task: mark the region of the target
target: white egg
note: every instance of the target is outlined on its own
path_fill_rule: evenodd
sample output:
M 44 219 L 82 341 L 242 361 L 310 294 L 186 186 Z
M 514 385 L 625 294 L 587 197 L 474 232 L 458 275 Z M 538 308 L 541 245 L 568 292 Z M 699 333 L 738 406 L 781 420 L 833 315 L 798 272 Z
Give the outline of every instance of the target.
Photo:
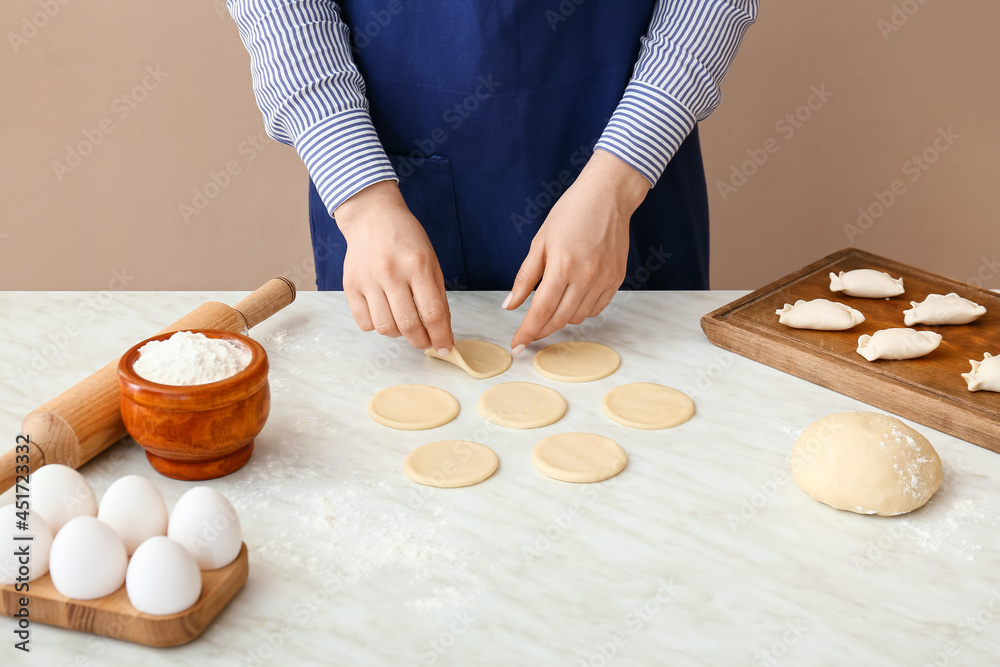
M 55 536 L 67 522 L 78 516 L 86 516 L 95 517 L 98 509 L 94 492 L 80 473 L 70 467 L 59 464 L 50 464 L 40 468 L 30 475 L 30 487 L 31 507 L 43 517 Z
M 49 556 L 53 538 L 51 530 L 40 514 L 32 510 L 27 510 L 26 530 L 21 530 L 18 525 L 24 515 L 17 510 L 14 504 L 0 508 L 0 584 L 7 585 L 16 584 L 34 580 L 46 574 L 49 568 Z
M 59 593 L 72 599 L 87 600 L 104 597 L 118 590 L 124 582 L 128 560 L 123 542 L 114 529 L 94 517 L 82 516 L 70 520 L 56 535 L 51 548 L 49 568 L 52 581 Z
M 135 552 L 128 565 L 126 577 L 126 588 L 129 599 L 134 607 L 141 612 L 153 615 L 167 615 L 179 613 L 188 609 L 195 604 L 200 596 L 202 588 L 201 572 L 193 555 L 181 544 L 167 537 L 155 536 L 142 543 Z
M 110 486 L 101 499 L 97 517 L 113 528 L 121 538 L 129 555 L 133 554 L 140 545 L 150 538 L 156 536 L 165 536 L 167 531 L 168 517 L 166 505 L 162 496 L 158 490 L 147 478 L 137 475 L 129 475 L 119 479 Z
M 211 570 L 230 564 L 240 553 L 242 542 L 241 524 L 235 510 L 226 498 L 211 487 L 194 487 L 184 494 L 177 502 L 170 517 L 167 536 L 183 544 L 195 557 L 201 570 Z

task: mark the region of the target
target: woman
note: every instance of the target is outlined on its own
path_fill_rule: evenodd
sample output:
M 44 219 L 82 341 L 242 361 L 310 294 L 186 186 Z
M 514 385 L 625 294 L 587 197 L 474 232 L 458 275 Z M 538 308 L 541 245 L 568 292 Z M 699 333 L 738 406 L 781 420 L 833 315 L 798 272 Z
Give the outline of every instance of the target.
M 358 327 L 446 353 L 454 343 L 445 289 L 510 290 L 502 307 L 517 309 L 538 286 L 525 318 L 510 343 L 513 353 L 567 325 L 600 314 L 622 284 L 633 289 L 705 289 L 708 285 L 708 221 L 707 198 L 696 125 L 718 105 L 720 83 L 757 8 L 757 0 L 464 0 L 341 0 L 227 0 L 251 59 L 255 93 L 271 137 L 296 147 L 311 174 L 310 215 L 319 289 L 344 289 Z

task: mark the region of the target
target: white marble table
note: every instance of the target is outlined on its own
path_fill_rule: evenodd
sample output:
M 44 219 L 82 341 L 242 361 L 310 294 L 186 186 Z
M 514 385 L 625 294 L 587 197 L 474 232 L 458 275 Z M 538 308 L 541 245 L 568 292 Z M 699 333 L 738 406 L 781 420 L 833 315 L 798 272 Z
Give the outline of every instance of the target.
M 622 367 L 610 378 L 580 386 L 538 378 L 529 363 L 535 344 L 502 377 L 476 381 L 395 341 L 356 331 L 342 294 L 301 293 L 294 304 L 251 332 L 270 353 L 273 408 L 250 463 L 235 475 L 209 483 L 233 500 L 241 516 L 252 569 L 246 586 L 201 638 L 181 648 L 158 650 L 35 624 L 30 658 L 12 649 L 11 621 L 0 621 L 0 664 L 67 665 L 505 665 L 995 665 L 1000 653 L 1000 535 L 997 525 L 1000 456 L 919 425 L 945 461 L 945 484 L 928 506 L 909 516 L 889 519 L 839 512 L 810 500 L 791 480 L 786 455 L 802 427 L 831 412 L 866 409 L 866 405 L 713 347 L 699 329 L 699 316 L 737 297 L 737 292 L 621 294 L 599 320 L 551 336 L 552 342 L 583 337 L 611 345 L 622 354 Z M 4 358 L 0 426 L 9 447 L 25 413 L 209 298 L 235 304 L 242 293 L 59 293 L 0 293 L 0 350 Z M 576 430 L 599 432 L 620 442 L 631 458 L 625 472 L 597 486 L 565 484 L 543 477 L 530 464 L 530 449 L 543 435 Z M 447 437 L 488 443 L 502 459 L 497 475 L 476 487 L 442 491 L 412 484 L 402 475 L 402 458 L 418 445 Z M 673 430 L 646 433 L 619 426 L 600 413 L 600 397 L 613 386 L 645 379 L 687 390 L 698 405 L 695 419 Z M 420 381 L 445 387 L 462 402 L 459 419 L 431 432 L 400 432 L 370 422 L 365 401 L 380 387 Z M 506 380 L 531 380 L 557 388 L 571 405 L 562 422 L 534 431 L 507 430 L 484 423 L 475 412 L 476 399 L 486 387 Z M 503 312 L 496 292 L 451 295 L 456 332 L 506 344 L 522 313 Z M 118 444 L 83 468 L 99 495 L 119 476 L 138 472 L 154 479 L 171 506 L 190 484 L 157 477 L 134 442 Z

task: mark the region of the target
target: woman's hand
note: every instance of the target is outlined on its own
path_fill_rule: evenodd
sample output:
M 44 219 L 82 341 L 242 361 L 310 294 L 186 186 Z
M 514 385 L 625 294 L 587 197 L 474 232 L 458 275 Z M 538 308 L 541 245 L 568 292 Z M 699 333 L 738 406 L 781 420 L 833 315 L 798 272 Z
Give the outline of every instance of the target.
M 375 331 L 389 337 L 404 336 L 411 345 L 419 349 L 434 348 L 444 355 L 452 348 L 454 341 L 442 272 L 434 250 L 421 224 L 409 211 L 394 181 L 383 181 L 367 187 L 344 202 L 333 213 L 347 243 L 343 275 L 344 290 L 355 322 L 364 331 Z
M 512 351 L 517 354 L 533 341 L 544 338 L 570 323 L 579 324 L 587 318 L 599 315 L 611 300 L 625 278 L 631 216 L 647 194 L 650 184 L 639 172 L 610 153 L 597 149 L 576 180 L 552 208 L 533 240 L 503 307 L 514 310 L 526 300 L 534 287 L 539 285 L 524 320 L 511 341 Z

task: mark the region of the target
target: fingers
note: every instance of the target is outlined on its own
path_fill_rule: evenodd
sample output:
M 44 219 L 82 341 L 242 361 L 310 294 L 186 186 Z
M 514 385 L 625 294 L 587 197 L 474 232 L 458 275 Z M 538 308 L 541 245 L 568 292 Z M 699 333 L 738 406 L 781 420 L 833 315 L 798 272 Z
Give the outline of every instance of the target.
M 359 328 L 363 331 L 373 331 L 375 328 L 369 310 L 367 301 L 361 293 L 354 291 L 347 291 L 346 295 L 352 316 Z
M 395 338 L 400 337 L 401 334 L 396 325 L 387 296 L 382 291 L 374 294 L 370 293 L 365 295 L 374 330 L 382 335 Z
M 583 323 L 590 315 L 597 303 L 599 298 L 604 295 L 597 289 L 590 289 L 583 298 L 569 322 L 574 325 Z
M 603 293 L 598 299 L 596 303 L 589 313 L 587 317 L 597 317 L 609 304 L 617 292 L 617 287 L 612 287 Z
M 557 280 L 553 278 L 542 282 L 532 301 L 524 320 L 511 341 L 511 346 L 515 354 L 520 352 L 525 346 L 538 339 L 537 333 L 546 325 L 556 312 L 567 287 L 565 279 Z
M 544 259 L 544 251 L 536 249 L 536 245 L 533 243 L 517 274 L 511 292 L 502 306 L 510 311 L 519 307 L 525 301 L 542 278 L 545 264 Z
M 454 344 L 454 338 L 451 326 L 450 312 L 442 280 L 425 279 L 417 282 L 413 288 L 413 300 L 420 318 L 429 337 L 429 343 L 426 347 L 431 346 L 440 353 L 445 354 L 441 351 L 450 351 Z
M 588 293 L 571 285 L 563 295 L 561 300 L 555 312 L 549 320 L 535 336 L 535 340 L 542 339 L 561 329 L 569 323 L 581 306 L 582 301 L 588 296 Z
M 417 349 L 423 350 L 431 346 L 431 339 L 422 322 L 414 300 L 414 296 L 406 284 L 404 283 L 387 295 L 392 317 L 398 332 L 403 335 L 410 344 Z

